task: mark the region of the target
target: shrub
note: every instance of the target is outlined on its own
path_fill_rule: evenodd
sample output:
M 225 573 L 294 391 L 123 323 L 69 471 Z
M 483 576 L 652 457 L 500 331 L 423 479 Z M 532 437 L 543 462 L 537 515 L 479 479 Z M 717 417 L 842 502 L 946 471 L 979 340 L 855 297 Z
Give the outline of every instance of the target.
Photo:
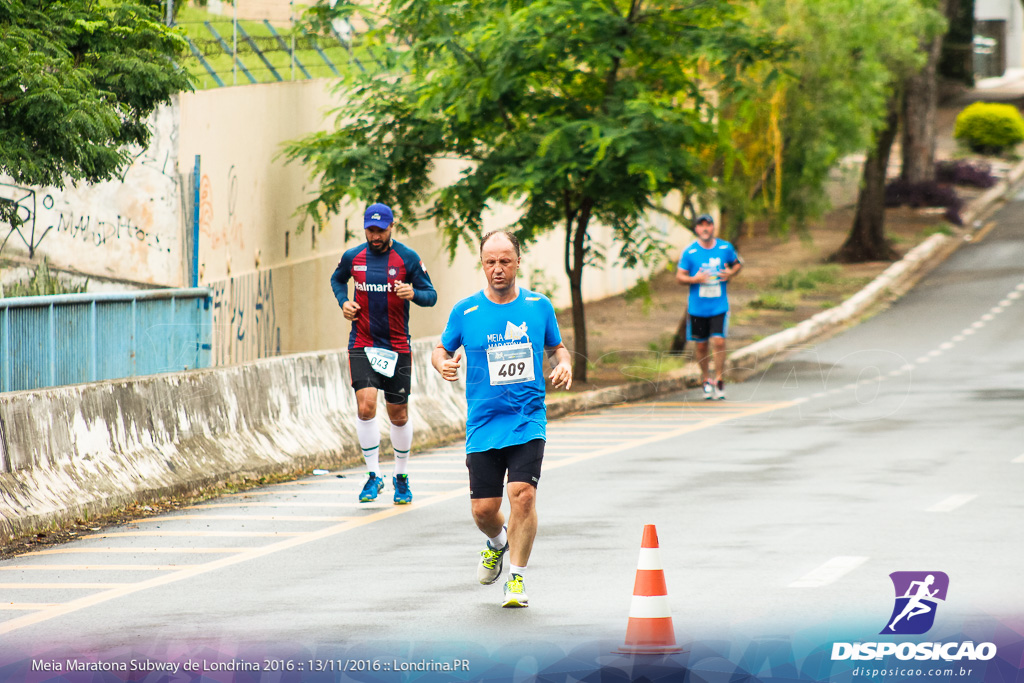
M 991 188 L 998 182 L 996 177 L 991 172 L 991 165 L 982 162 L 974 163 L 964 160 L 957 160 L 953 161 L 943 161 L 937 162 L 935 168 L 937 182 L 982 188 Z
M 997 154 L 1024 141 L 1024 121 L 1019 110 L 1012 105 L 980 102 L 976 102 L 961 111 L 957 117 L 954 130 L 954 138 L 963 142 L 975 152 Z
M 4 287 L 0 286 L 0 297 L 20 297 L 54 295 L 86 292 L 88 285 L 88 279 L 80 283 L 66 283 L 50 271 L 47 260 L 44 258 L 37 266 L 32 277 L 26 282 L 17 282 Z
M 885 202 L 887 207 L 908 206 L 915 208 L 926 207 L 944 207 L 946 211 L 944 217 L 951 222 L 957 225 L 962 225 L 962 219 L 959 213 L 963 207 L 963 202 L 953 187 L 935 182 L 913 183 L 898 179 L 887 184 L 885 190 Z

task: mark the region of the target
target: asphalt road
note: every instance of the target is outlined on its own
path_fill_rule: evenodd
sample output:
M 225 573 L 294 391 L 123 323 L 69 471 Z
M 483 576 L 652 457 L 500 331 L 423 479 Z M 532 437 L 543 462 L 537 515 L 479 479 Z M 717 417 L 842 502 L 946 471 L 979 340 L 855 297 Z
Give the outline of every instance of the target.
M 540 532 L 525 580 L 532 606 L 524 610 L 502 610 L 500 585 L 476 585 L 475 568 L 482 539 L 470 520 L 461 444 L 414 455 L 410 467 L 414 505 L 392 506 L 388 487 L 383 502 L 359 505 L 360 472 L 333 473 L 220 498 L 177 513 L 103 531 L 80 541 L 0 562 L 0 654 L 111 657 L 138 650 L 157 660 L 278 656 L 323 669 L 321 658 L 352 654 L 411 658 L 455 647 L 472 654 L 510 647 L 567 652 L 586 643 L 621 643 L 626 630 L 643 526 L 655 524 L 677 639 L 680 643 L 735 638 L 794 637 L 810 629 L 844 637 L 876 638 L 893 606 L 892 571 L 940 571 L 949 575 L 949 593 L 935 623 L 951 633 L 980 618 L 1013 619 L 1024 615 L 1024 496 L 1024 194 L 1000 209 L 974 242 L 965 245 L 893 306 L 839 336 L 786 356 L 762 374 L 730 387 L 727 402 L 704 402 L 694 391 L 553 421 L 539 495 Z

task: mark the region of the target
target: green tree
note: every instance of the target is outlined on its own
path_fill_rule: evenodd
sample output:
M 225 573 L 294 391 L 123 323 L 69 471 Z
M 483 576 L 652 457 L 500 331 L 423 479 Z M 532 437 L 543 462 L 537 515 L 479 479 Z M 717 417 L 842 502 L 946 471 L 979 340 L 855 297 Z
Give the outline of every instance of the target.
M 890 26 L 885 32 L 892 37 L 877 42 L 877 56 L 889 75 L 887 104 L 875 121 L 875 134 L 865 162 L 853 225 L 843 245 L 831 258 L 836 261 L 853 262 L 894 259 L 899 255 L 889 243 L 884 232 L 885 206 L 885 187 L 891 149 L 897 135 L 906 81 L 920 73 L 922 68 L 931 62 L 931 42 L 945 30 L 945 20 L 929 0 L 902 0 L 891 3 L 891 10 L 903 28 L 903 32 L 895 32 Z
M 460 241 L 474 246 L 489 202 L 500 201 L 517 206 L 520 214 L 512 227 L 525 244 L 556 228 L 564 235 L 564 263 L 572 301 L 576 379 L 586 381 L 587 343 L 582 282 L 585 267 L 602 259 L 588 233 L 595 220 L 614 229 L 619 257 L 628 267 L 659 251 L 656 241 L 641 228 L 641 217 L 668 192 L 679 187 L 704 188 L 710 183 L 710 168 L 700 153 L 715 141 L 715 109 L 706 93 L 704 74 L 725 86 L 748 65 L 772 56 L 774 42 L 752 35 L 737 4 L 722 0 L 514 0 L 418 1 L 393 0 L 383 3 L 378 28 L 368 34 L 391 73 L 370 75 L 350 69 L 340 85 L 347 102 L 337 112 L 337 130 L 292 143 L 285 152 L 290 159 L 303 161 L 320 184 L 318 195 L 304 207 L 317 223 L 350 198 L 392 201 L 407 214 L 435 220 L 445 233 L 452 254 Z M 430 173 L 441 158 L 457 159 L 465 165 L 457 181 L 433 191 Z M 370 10 L 340 1 L 332 11 L 322 2 L 313 13 L 322 20 Z
M 158 9 L 127 0 L 62 0 L 5 0 L 0 3 L 0 171 L 23 184 L 64 186 L 65 180 L 94 182 L 119 177 L 131 162 L 133 151 L 148 144 L 151 135 L 146 120 L 159 104 L 168 102 L 173 93 L 192 88 L 187 73 L 175 65 L 174 59 L 187 51 L 187 44 L 177 32 L 162 25 Z M 0 219 L 14 220 L 8 205 Z
M 922 22 L 919 0 L 759 0 L 750 3 L 749 23 L 778 37 L 791 47 L 780 69 L 752 68 L 733 81 L 734 88 L 719 88 L 722 146 L 715 152 L 718 175 L 714 194 L 723 211 L 722 228 L 730 239 L 740 239 L 749 220 L 767 220 L 771 232 L 784 233 L 793 227 L 799 229 L 828 209 L 827 186 L 832 171 L 842 158 L 871 147 L 894 83 L 891 65 L 918 53 Z

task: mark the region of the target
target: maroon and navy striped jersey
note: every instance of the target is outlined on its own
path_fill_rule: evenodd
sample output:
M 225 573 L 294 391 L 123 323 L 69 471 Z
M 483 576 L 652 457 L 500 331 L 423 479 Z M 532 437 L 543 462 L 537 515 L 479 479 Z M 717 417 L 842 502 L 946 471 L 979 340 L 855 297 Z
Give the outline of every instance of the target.
M 411 249 L 393 240 L 389 249 L 382 254 L 377 254 L 365 243 L 346 251 L 331 278 L 332 288 L 340 306 L 349 300 L 347 282 L 352 279 L 354 288 L 353 301 L 360 306 L 360 313 L 353 322 L 348 349 L 375 347 L 406 353 L 410 351 L 408 322 L 409 316 L 409 302 L 392 293 L 396 282 L 406 282 L 414 287 L 413 302 L 420 306 L 428 307 L 436 304 L 437 294 L 419 256 Z

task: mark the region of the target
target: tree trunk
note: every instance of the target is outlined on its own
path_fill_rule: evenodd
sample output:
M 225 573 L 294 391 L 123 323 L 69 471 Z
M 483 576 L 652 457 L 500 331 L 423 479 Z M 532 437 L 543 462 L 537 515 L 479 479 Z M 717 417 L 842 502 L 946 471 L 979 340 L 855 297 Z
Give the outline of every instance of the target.
M 899 118 L 899 97 L 895 94 L 889 102 L 885 128 L 879 131 L 875 146 L 870 152 L 865 163 L 853 226 L 845 242 L 839 250 L 830 257 L 830 261 L 852 263 L 882 260 L 895 260 L 899 256 L 886 239 L 884 233 L 886 173 L 892 146 L 897 134 Z
M 907 78 L 904 84 L 903 111 L 902 157 L 901 178 L 906 181 L 916 183 L 933 181 L 935 177 L 936 129 L 936 115 L 938 103 L 938 85 L 937 70 L 942 48 L 942 35 L 921 46 L 928 57 L 925 66 L 916 74 Z M 948 16 L 949 0 L 945 0 L 942 5 Z
M 685 351 L 686 339 L 686 325 L 687 315 L 684 313 L 672 341 L 669 351 L 670 355 L 683 355 Z
M 587 379 L 588 350 L 585 311 L 582 292 L 582 278 L 585 262 L 585 242 L 592 204 L 590 200 L 585 198 L 574 221 L 570 217 L 567 224 L 566 253 L 565 257 L 566 271 L 569 278 L 571 299 L 574 341 L 573 356 L 573 382 L 585 383 Z

